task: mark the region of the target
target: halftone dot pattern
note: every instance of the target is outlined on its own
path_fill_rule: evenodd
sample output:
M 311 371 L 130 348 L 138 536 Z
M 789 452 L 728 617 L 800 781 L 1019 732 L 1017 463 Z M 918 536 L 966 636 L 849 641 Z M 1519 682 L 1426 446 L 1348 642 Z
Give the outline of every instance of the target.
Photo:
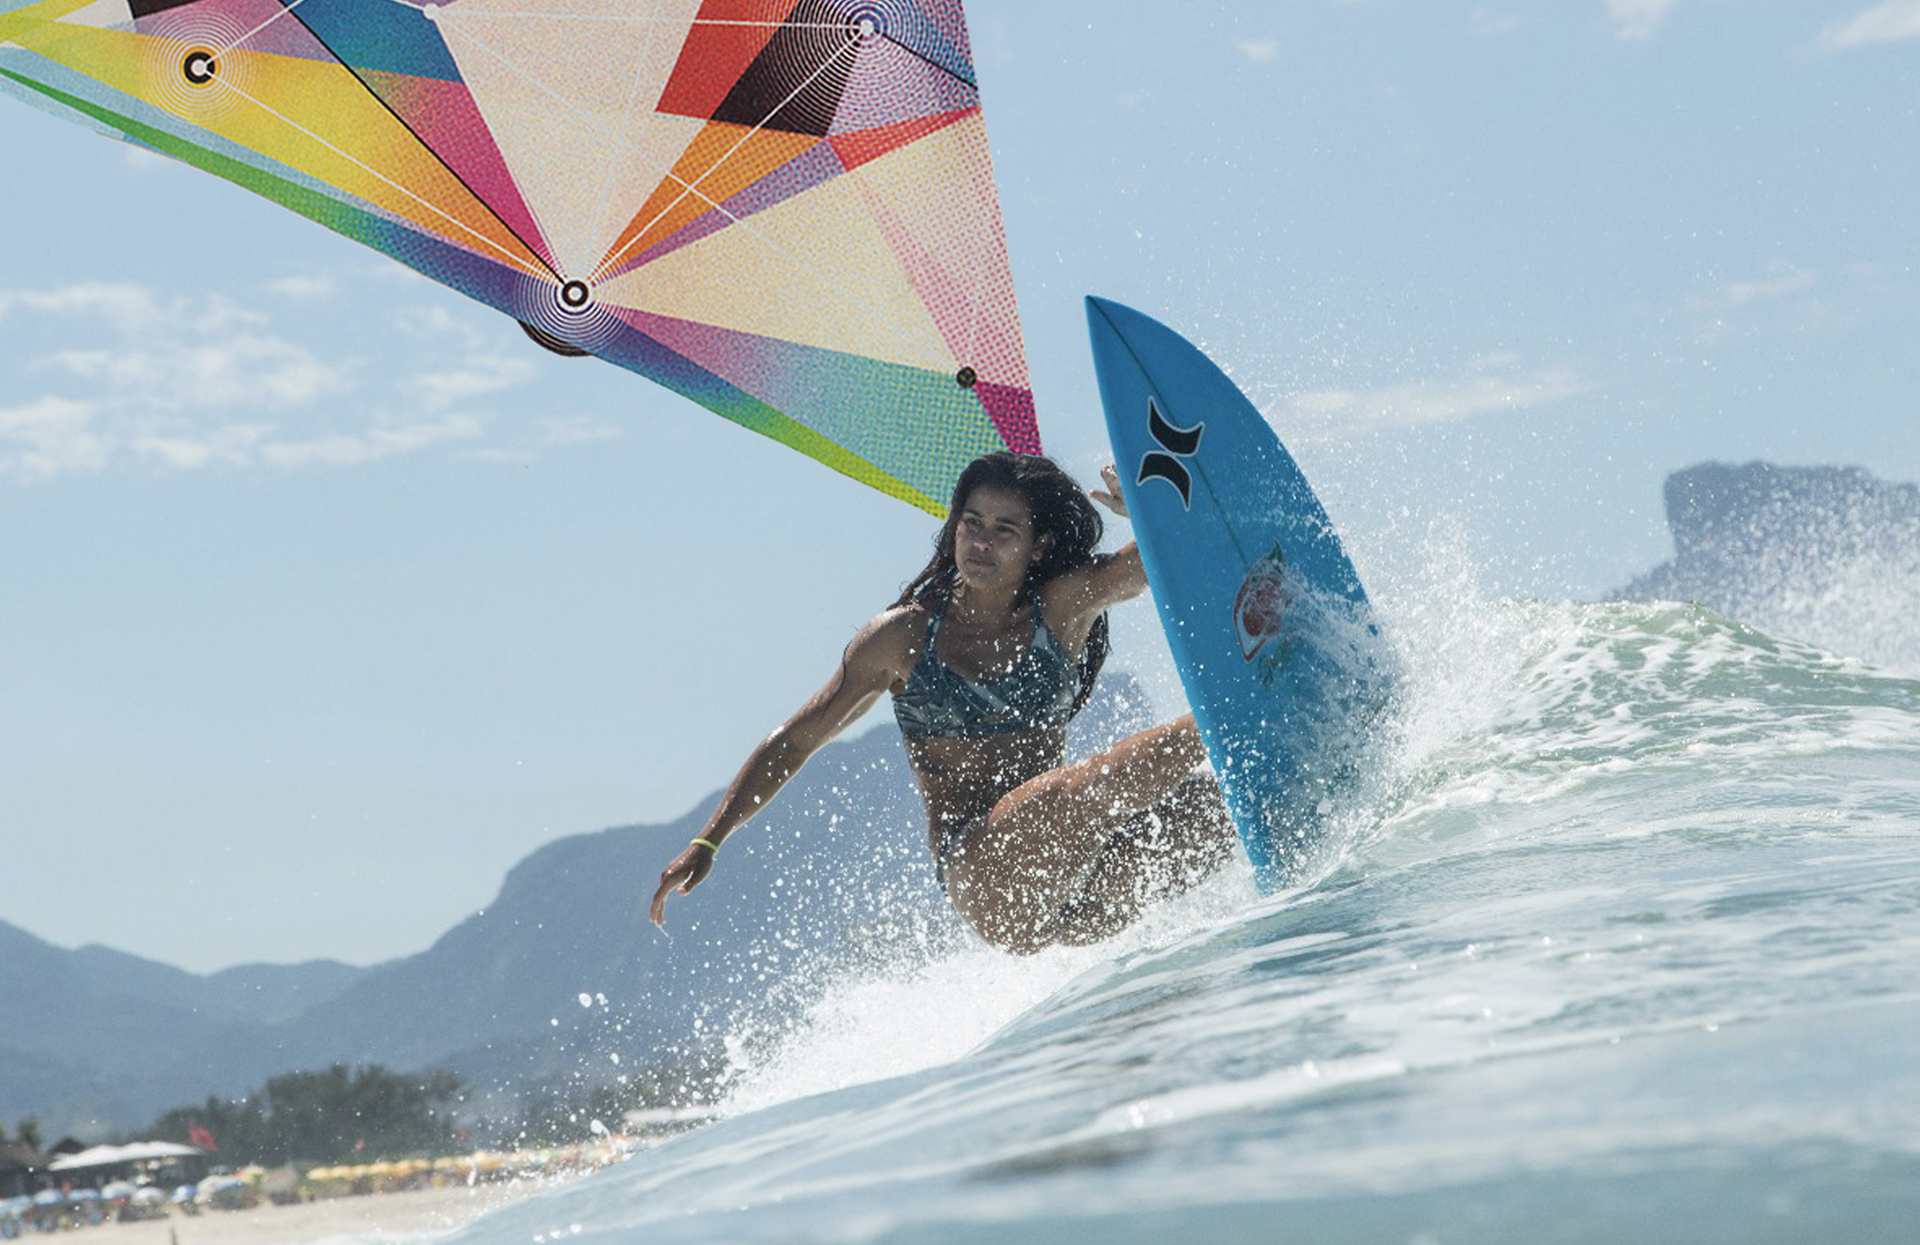
M 960 0 L 459 0 L 426 6 L 374 0 L 133 0 L 130 11 L 87 0 L 0 0 L 0 90 L 150 146 L 256 191 L 530 325 L 549 342 L 595 353 L 894 496 L 938 514 L 964 464 L 988 449 L 1040 450 L 1006 246 Z

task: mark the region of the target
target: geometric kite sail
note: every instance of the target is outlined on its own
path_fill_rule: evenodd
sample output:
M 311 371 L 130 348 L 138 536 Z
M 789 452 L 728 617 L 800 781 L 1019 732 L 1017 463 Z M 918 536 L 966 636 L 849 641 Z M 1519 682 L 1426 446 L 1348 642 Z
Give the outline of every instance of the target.
M 539 341 L 621 365 L 872 486 L 939 515 L 965 463 L 994 448 L 1041 449 L 961 0 L 0 0 L 0 91 L 199 167 L 272 199 L 521 321 Z

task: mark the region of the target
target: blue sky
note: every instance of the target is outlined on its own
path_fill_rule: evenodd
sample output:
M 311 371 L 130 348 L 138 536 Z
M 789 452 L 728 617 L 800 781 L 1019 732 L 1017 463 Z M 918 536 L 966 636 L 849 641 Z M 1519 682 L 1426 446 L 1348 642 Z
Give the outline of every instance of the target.
M 728 779 L 747 748 L 824 679 L 845 640 L 924 561 L 933 522 L 610 366 L 546 357 L 510 323 L 244 191 L 0 99 L 0 649 L 0 916 L 64 946 L 99 941 L 194 969 L 325 956 L 365 963 L 415 950 L 491 898 L 506 867 L 551 837 L 678 815 Z M 1466 554 L 1481 592 L 1594 598 L 1668 556 L 1659 489 L 1667 472 L 1706 459 L 1858 464 L 1890 479 L 1919 480 L 1920 0 L 1196 1 L 1187 5 L 972 0 L 969 9 L 1047 447 L 1089 480 L 1104 456 L 1080 299 L 1091 291 L 1132 303 L 1189 332 L 1242 382 L 1314 479 L 1378 596 L 1418 583 L 1438 541 Z M 1122 620 L 1118 661 L 1169 687 L 1145 605 Z

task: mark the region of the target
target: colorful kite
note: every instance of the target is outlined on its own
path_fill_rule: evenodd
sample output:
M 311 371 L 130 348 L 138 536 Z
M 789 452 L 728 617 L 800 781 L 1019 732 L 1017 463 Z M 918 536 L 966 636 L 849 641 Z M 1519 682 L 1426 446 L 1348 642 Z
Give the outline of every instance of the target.
M 266 196 L 521 321 L 545 346 L 613 361 L 883 491 L 938 514 L 963 464 L 996 447 L 1039 452 L 1033 405 L 964 17 L 955 0 L 0 0 L 0 91 L 202 168 Z

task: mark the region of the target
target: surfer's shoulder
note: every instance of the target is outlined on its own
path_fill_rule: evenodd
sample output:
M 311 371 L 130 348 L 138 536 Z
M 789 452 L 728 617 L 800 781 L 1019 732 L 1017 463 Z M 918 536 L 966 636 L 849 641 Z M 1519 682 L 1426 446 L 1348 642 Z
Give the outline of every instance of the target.
M 1138 596 L 1146 586 L 1136 547 L 1130 543 L 1119 552 L 1097 554 L 1090 561 L 1054 576 L 1041 587 L 1042 606 L 1049 618 L 1074 619 L 1089 618 L 1122 601 Z
M 875 616 L 862 626 L 848 646 L 847 654 L 849 661 L 872 665 L 896 674 L 912 668 L 924 640 L 930 615 L 925 607 L 916 603 L 892 607 Z
M 862 630 L 863 634 L 868 632 L 891 635 L 908 635 L 923 634 L 931 615 L 927 607 L 919 602 L 911 602 L 904 605 L 893 606 L 871 619 Z

